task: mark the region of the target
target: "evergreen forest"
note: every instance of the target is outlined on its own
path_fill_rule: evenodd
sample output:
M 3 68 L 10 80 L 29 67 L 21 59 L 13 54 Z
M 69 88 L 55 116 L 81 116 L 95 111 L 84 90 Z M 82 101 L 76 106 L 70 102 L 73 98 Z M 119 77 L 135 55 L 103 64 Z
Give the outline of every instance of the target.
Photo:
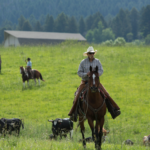
M 105 41 L 110 40 L 114 41 L 117 37 L 123 37 L 127 42 L 131 42 L 137 40 L 146 40 L 149 45 L 150 37 L 150 21 L 149 17 L 150 13 L 150 0 L 126 0 L 122 1 L 118 0 L 71 0 L 73 1 L 66 0 L 60 1 L 62 0 L 38 0 L 34 1 L 26 0 L 5 0 L 7 1 L 0 0 L 0 43 L 4 43 L 4 30 L 12 30 L 31 31 L 54 32 L 80 33 L 86 38 L 88 42 L 101 43 Z

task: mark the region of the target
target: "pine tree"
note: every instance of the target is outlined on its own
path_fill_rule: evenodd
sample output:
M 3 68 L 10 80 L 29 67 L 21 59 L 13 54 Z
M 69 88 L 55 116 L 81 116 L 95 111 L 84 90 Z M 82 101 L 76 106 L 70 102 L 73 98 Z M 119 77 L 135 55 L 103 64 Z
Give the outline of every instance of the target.
M 18 30 L 24 30 L 22 28 L 24 23 L 26 20 L 22 14 L 18 20 Z
M 147 5 L 145 9 L 144 9 L 142 14 L 141 17 L 141 26 L 140 24 L 141 33 L 142 31 L 145 38 L 149 33 L 150 35 L 150 15 L 149 17 L 150 13 L 150 5 Z
M 41 25 L 39 21 L 37 21 L 34 28 L 34 31 L 42 31 L 43 30 Z
M 32 31 L 32 27 L 28 20 L 24 22 L 22 29 L 24 31 Z
M 67 29 L 67 32 L 72 33 L 77 33 L 77 24 L 75 18 L 73 16 L 69 19 Z
M 51 16 L 47 15 L 46 20 L 44 26 L 44 30 L 48 32 L 52 32 L 54 28 L 54 21 L 53 16 Z
M 35 26 L 36 22 L 37 22 L 35 17 L 32 13 L 32 16 L 31 14 L 28 20 L 30 22 L 31 26 Z
M 130 18 L 131 26 L 131 30 L 133 35 L 133 39 L 137 39 L 138 31 L 139 15 L 138 12 L 135 8 L 133 8 L 130 13 Z
M 81 33 L 84 37 L 85 29 L 85 23 L 83 17 L 81 17 L 79 21 L 79 33 Z
M 122 9 L 120 9 L 120 10 L 116 17 L 113 19 L 111 27 L 112 27 L 113 32 L 116 36 L 117 37 L 124 37 L 126 40 L 126 35 L 131 32 L 131 26 L 129 18 L 128 13 L 124 13 L 126 12 Z
M 66 32 L 67 27 L 68 23 L 68 19 L 66 15 L 63 13 L 61 13 L 61 15 L 60 13 L 56 19 L 54 25 L 55 23 L 55 28 L 53 29 L 57 32 Z
M 107 26 L 107 24 L 102 15 L 98 12 L 99 13 L 94 14 L 93 17 L 93 23 L 91 29 L 98 28 L 98 23 L 101 21 L 105 29 Z
M 88 16 L 85 22 L 86 27 L 86 31 L 90 30 L 91 28 L 92 30 L 93 20 L 93 16 L 89 15 L 91 16 Z

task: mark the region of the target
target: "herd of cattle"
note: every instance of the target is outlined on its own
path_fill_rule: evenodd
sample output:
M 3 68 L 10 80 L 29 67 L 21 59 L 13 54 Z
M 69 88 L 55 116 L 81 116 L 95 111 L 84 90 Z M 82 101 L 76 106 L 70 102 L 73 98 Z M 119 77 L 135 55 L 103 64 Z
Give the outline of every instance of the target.
M 49 120 L 47 121 L 52 122 L 52 133 L 54 133 L 50 135 L 50 139 L 57 139 L 57 138 L 59 135 L 61 139 L 63 137 L 67 137 L 67 134 L 70 133 L 70 138 L 74 137 L 73 136 L 73 122 L 68 118 L 60 119 L 62 118 L 58 118 L 54 120 Z M 24 124 L 22 119 L 15 118 L 11 119 L 1 118 L 0 121 L 0 134 L 4 135 L 4 138 L 6 134 L 11 134 L 13 130 L 14 131 L 15 131 L 18 136 L 19 136 L 21 125 L 23 130 L 24 128 Z M 150 147 L 150 135 L 146 136 L 145 135 L 143 139 L 143 143 L 145 146 L 149 145 Z M 103 128 L 103 139 L 102 137 L 103 143 L 106 140 L 107 134 L 110 132 Z M 125 141 L 124 140 L 124 144 L 129 145 L 133 145 L 134 143 L 129 139 Z M 89 137 L 85 139 L 87 142 L 93 142 L 93 141 L 92 137 Z M 82 142 L 82 140 L 79 140 L 79 142 Z

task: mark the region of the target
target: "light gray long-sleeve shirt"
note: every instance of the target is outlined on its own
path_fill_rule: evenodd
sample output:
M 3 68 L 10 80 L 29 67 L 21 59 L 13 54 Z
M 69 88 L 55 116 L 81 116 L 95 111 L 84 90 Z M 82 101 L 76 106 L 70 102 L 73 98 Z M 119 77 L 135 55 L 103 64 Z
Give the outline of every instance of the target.
M 78 74 L 80 78 L 81 76 L 82 80 L 87 81 L 88 81 L 88 77 L 87 74 L 90 70 L 90 65 L 92 67 L 93 71 L 95 70 L 96 66 L 98 66 L 98 70 L 99 76 L 101 76 L 103 72 L 103 68 L 99 60 L 95 58 L 94 59 L 91 63 L 89 60 L 89 58 L 85 58 L 87 59 L 82 60 L 80 64 L 78 70 Z

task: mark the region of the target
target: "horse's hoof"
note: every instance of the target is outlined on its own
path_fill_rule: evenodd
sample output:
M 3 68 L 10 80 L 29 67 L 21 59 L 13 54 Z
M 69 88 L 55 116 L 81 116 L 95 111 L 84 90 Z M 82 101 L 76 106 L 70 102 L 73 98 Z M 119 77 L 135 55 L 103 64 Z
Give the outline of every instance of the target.
M 86 145 L 82 146 L 85 148 L 86 148 Z

